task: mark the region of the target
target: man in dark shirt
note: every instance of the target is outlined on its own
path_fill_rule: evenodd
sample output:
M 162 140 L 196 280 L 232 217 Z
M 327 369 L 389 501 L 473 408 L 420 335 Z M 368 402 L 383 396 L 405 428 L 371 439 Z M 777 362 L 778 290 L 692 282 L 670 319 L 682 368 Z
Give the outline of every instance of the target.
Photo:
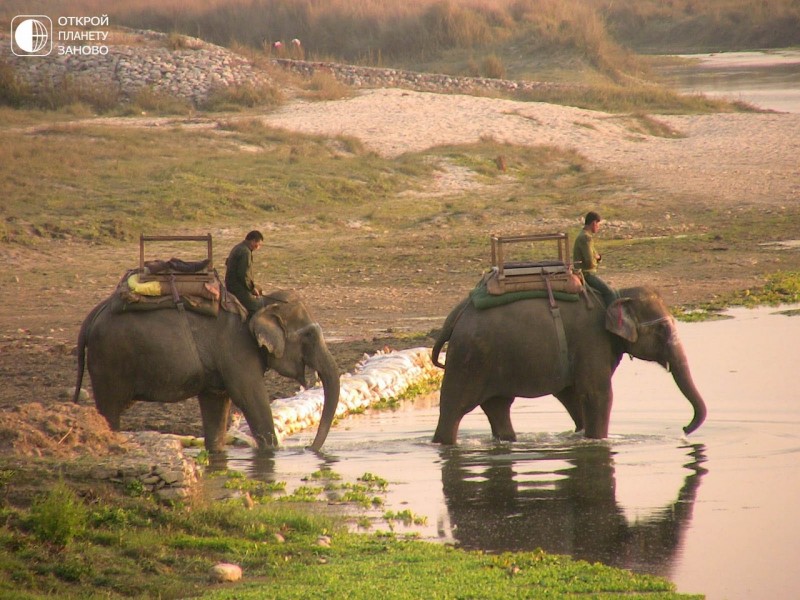
M 253 230 L 248 233 L 244 240 L 234 247 L 226 260 L 225 286 L 242 304 L 251 315 L 263 306 L 263 301 L 261 297 L 261 290 L 254 284 L 252 267 L 254 251 L 261 247 L 264 237 L 259 231 Z
M 601 218 L 598 213 L 592 211 L 586 214 L 584 227 L 575 240 L 573 251 L 573 261 L 576 268 L 581 270 L 586 284 L 599 292 L 607 307 L 616 297 L 616 292 L 611 288 L 596 274 L 602 256 L 595 250 L 593 236 L 599 231 Z

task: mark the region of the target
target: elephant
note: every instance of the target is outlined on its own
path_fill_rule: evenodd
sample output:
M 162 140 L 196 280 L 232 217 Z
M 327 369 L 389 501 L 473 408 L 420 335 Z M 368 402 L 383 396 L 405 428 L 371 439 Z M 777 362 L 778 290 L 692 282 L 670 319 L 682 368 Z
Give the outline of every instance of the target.
M 433 363 L 445 370 L 441 388 L 439 418 L 433 442 L 450 445 L 455 444 L 461 418 L 480 405 L 490 422 L 493 437 L 505 441 L 516 441 L 516 435 L 510 419 L 510 408 L 516 396 L 532 398 L 552 394 L 564 405 L 576 426 L 589 439 L 607 438 L 613 397 L 611 379 L 624 353 L 643 360 L 654 361 L 671 371 L 677 386 L 694 408 L 694 417 L 684 429 L 686 435 L 696 430 L 706 418 L 706 406 L 692 379 L 686 355 L 676 332 L 676 323 L 660 295 L 649 286 L 618 290 L 619 297 L 606 308 L 587 297 L 576 302 L 558 301 L 554 308 L 547 299 L 531 298 L 480 310 L 468 298 L 459 303 L 448 316 L 432 350 Z M 438 360 L 445 342 L 448 346 L 445 365 Z M 563 323 L 563 332 L 559 334 L 558 320 Z
M 84 370 L 87 362 L 97 410 L 104 416 L 112 430 L 119 430 L 121 414 L 137 400 L 172 403 L 196 396 L 199 401 L 206 448 L 211 453 L 222 452 L 232 403 L 242 411 L 260 451 L 278 446 L 268 395 L 263 376 L 268 368 L 307 387 L 306 365 L 317 372 L 324 390 L 322 415 L 311 449 L 319 450 L 327 437 L 338 406 L 340 386 L 338 367 L 326 344 L 319 324 L 313 320 L 297 293 L 290 290 L 279 290 L 265 296 L 265 306 L 245 321 L 240 314 L 220 310 L 216 317 L 172 309 L 120 313 L 113 304 L 120 301 L 114 294 L 96 306 L 83 321 L 78 338 L 78 370 L 74 401 L 78 401 Z

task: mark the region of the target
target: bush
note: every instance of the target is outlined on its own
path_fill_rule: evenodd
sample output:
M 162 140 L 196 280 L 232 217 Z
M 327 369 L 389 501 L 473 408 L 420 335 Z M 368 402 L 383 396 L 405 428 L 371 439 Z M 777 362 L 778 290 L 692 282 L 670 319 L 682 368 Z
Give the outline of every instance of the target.
M 481 71 L 484 77 L 496 79 L 504 79 L 506 75 L 506 70 L 502 60 L 496 54 L 491 54 L 483 60 Z
M 267 84 L 247 84 L 216 87 L 209 95 L 208 99 L 203 107 L 208 110 L 230 110 L 237 107 L 244 107 L 251 108 L 257 106 L 264 106 L 271 107 L 278 106 L 284 102 L 283 95 L 277 87 Z
M 52 110 L 57 110 L 69 106 L 80 104 L 84 104 L 100 112 L 107 112 L 117 108 L 119 104 L 121 95 L 118 86 L 109 82 L 105 84 L 89 80 L 67 76 L 63 80 L 49 84 L 36 97 L 36 104 L 42 108 Z
M 31 100 L 30 88 L 17 78 L 13 67 L 4 61 L 0 60 L 0 105 L 5 105 L 17 108 L 27 103 Z
M 38 539 L 60 546 L 65 546 L 75 537 L 79 535 L 84 531 L 88 517 L 88 510 L 74 492 L 63 483 L 58 483 L 47 494 L 32 505 L 29 519 L 29 523 L 33 532 Z
M 144 87 L 137 91 L 131 100 L 131 109 L 129 112 L 135 113 L 144 112 L 150 112 L 164 114 L 187 114 L 191 112 L 192 106 L 188 101 L 162 92 L 158 92 L 150 87 Z
M 345 98 L 352 96 L 353 92 L 351 88 L 337 80 L 334 76 L 328 73 L 316 71 L 304 86 L 306 91 L 303 95 L 306 99 L 319 100 L 335 100 Z

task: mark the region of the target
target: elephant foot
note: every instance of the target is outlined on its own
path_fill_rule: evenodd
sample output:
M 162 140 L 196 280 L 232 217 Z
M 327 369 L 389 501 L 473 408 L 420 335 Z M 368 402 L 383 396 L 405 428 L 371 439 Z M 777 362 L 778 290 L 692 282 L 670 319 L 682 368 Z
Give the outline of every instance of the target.
M 279 443 L 278 439 L 276 435 L 272 433 L 268 433 L 266 434 L 262 434 L 255 436 L 255 440 L 256 440 L 259 451 L 271 451 L 276 449 L 279 447 Z
M 447 445 L 454 445 L 456 442 L 456 435 L 453 433 L 447 434 L 443 433 L 437 428 L 433 438 L 432 442 L 436 444 Z

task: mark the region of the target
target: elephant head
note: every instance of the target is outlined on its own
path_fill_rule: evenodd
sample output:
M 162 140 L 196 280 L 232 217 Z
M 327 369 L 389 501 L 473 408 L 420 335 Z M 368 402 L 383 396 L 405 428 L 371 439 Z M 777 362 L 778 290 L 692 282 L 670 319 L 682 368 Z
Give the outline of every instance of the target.
M 306 366 L 318 374 L 324 389 L 324 402 L 319 427 L 311 448 L 317 450 L 323 445 L 333 421 L 338 403 L 340 383 L 337 365 L 327 346 L 320 326 L 312 318 L 295 293 L 287 290 L 279 290 L 265 297 L 267 305 L 250 318 L 250 329 L 260 346 L 267 351 L 267 366 L 281 375 L 295 380 L 306 388 L 314 383 L 307 378 Z
M 684 349 L 677 334 L 676 323 L 662 299 L 655 291 L 648 288 L 638 288 L 631 290 L 623 290 L 620 298 L 612 303 L 606 311 L 606 329 L 623 339 L 624 351 L 634 357 L 659 363 L 671 373 L 678 387 L 694 408 L 693 420 L 683 429 L 687 435 L 700 427 L 706 417 L 706 406 L 693 381 Z

